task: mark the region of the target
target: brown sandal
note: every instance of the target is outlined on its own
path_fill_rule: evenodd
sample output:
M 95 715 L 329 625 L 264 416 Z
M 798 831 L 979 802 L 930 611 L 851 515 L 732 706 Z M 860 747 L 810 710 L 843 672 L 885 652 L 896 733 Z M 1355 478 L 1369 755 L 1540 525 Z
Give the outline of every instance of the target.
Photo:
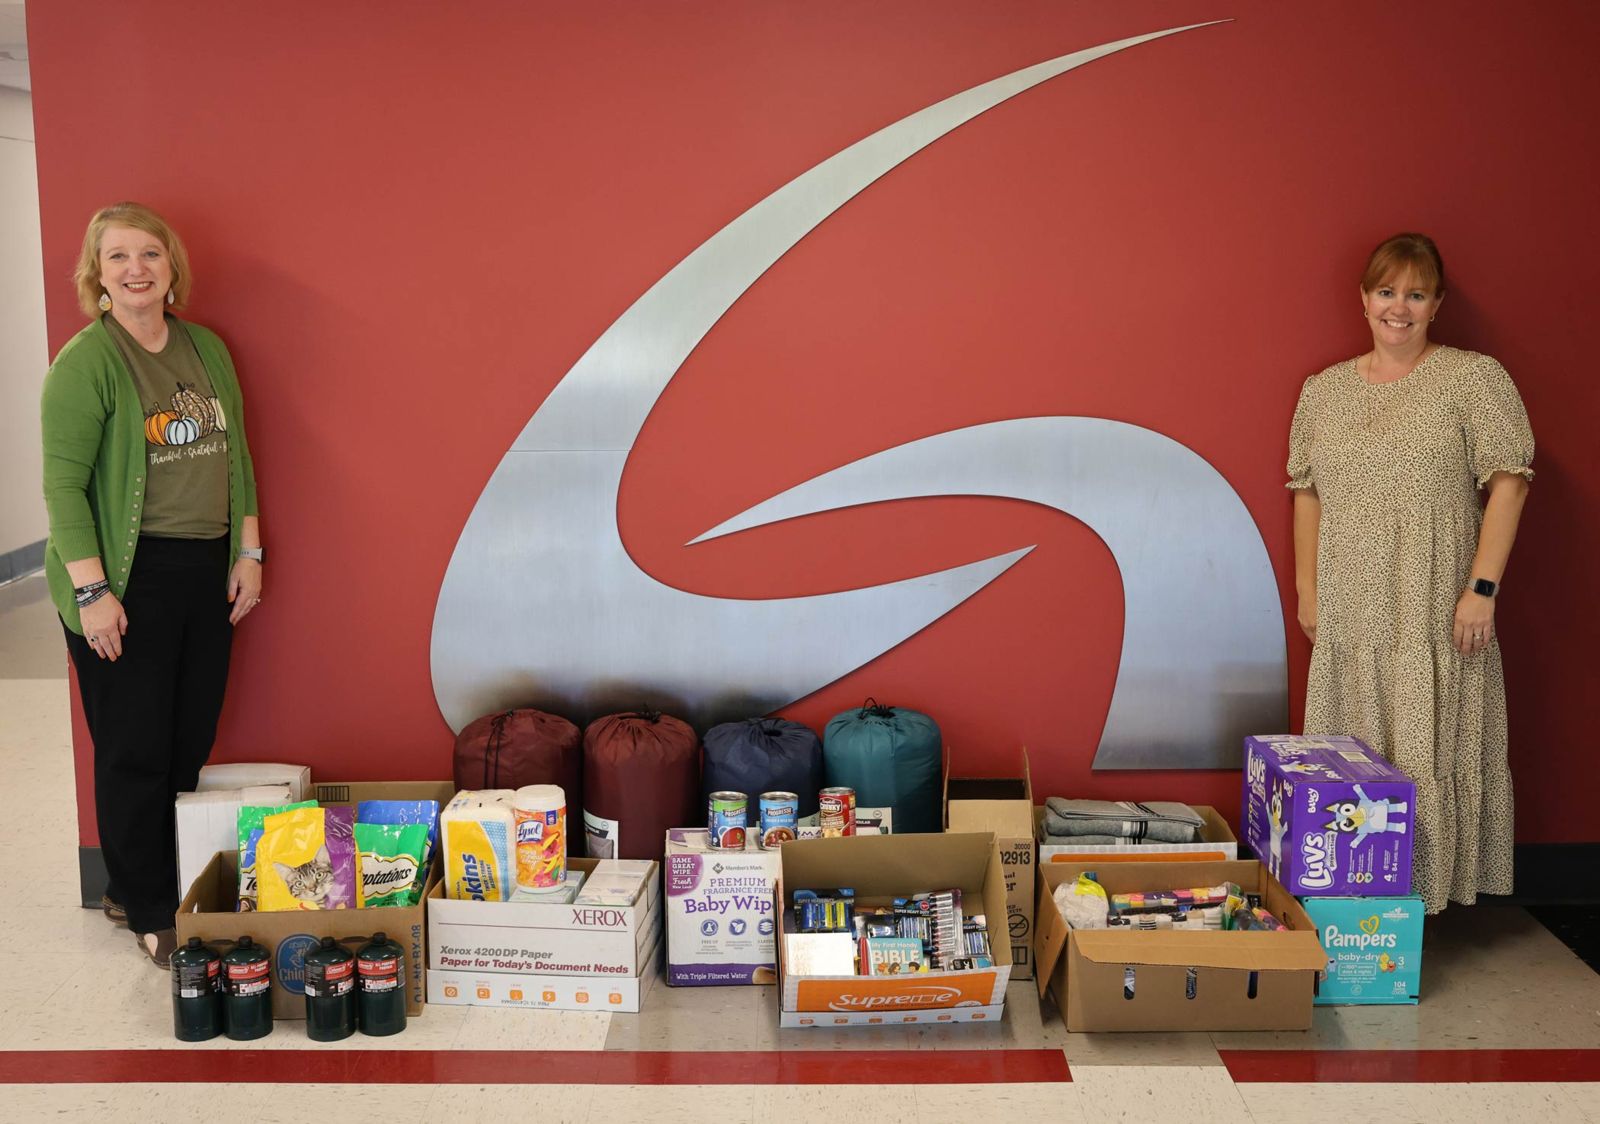
M 141 951 L 158 967 L 164 970 L 170 969 L 170 959 L 177 946 L 177 937 L 175 929 L 169 928 L 145 934 L 135 934 L 137 944 Z M 154 938 L 154 946 L 152 949 L 151 942 L 146 938 Z
M 103 895 L 99 906 L 106 918 L 119 927 L 126 927 L 127 923 L 126 909 L 108 896 Z

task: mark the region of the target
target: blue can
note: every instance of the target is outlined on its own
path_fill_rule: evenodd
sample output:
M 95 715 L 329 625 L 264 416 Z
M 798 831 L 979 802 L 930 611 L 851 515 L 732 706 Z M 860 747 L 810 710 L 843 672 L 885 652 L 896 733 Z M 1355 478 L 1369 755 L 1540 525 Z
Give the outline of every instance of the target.
M 798 823 L 798 796 L 792 792 L 772 791 L 761 794 L 759 801 L 759 822 L 758 844 L 761 849 L 775 849 L 797 837 Z

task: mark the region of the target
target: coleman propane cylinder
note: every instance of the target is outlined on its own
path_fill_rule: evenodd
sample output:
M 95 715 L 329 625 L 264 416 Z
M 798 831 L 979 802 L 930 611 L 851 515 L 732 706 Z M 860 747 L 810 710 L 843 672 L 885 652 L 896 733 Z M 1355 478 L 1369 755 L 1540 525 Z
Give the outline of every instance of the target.
M 351 1036 L 356 1029 L 355 957 L 331 936 L 323 936 L 319 947 L 305 956 L 304 990 L 306 1006 L 306 1032 L 309 1039 L 320 1042 L 337 1041 Z
M 220 957 L 197 937 L 191 937 L 185 946 L 172 953 L 170 964 L 172 987 L 175 1037 L 180 1041 L 193 1042 L 209 1040 L 223 1033 L 225 1017 L 222 974 Z
M 226 1033 L 228 1038 L 235 1040 L 250 1040 L 266 1036 L 272 1030 L 272 998 L 268 950 L 254 943 L 250 936 L 242 936 L 233 948 L 221 960 L 225 986 Z
M 368 1036 L 385 1036 L 404 1031 L 406 1024 L 405 953 L 399 944 L 390 940 L 385 932 L 378 932 L 357 952 L 356 961 L 358 1000 L 358 1023 L 361 1031 Z

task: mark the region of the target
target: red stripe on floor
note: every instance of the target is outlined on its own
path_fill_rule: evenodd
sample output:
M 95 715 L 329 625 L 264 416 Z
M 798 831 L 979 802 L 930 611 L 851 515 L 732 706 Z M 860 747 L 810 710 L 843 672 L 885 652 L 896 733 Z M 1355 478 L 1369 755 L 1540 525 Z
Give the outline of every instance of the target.
M 772 1085 L 996 1084 L 1070 1082 L 1070 1071 L 1061 1050 L 960 1050 L 673 1052 L 356 1050 L 158 1050 L 0 1051 L 0 1084 L 238 1082 L 242 1083 L 425 1084 Z
M 1600 1049 L 1465 1049 L 1457 1050 L 1222 1050 L 1218 1052 L 1235 1083 L 1325 1083 L 1334 1082 L 1369 1083 L 1600 1082 Z

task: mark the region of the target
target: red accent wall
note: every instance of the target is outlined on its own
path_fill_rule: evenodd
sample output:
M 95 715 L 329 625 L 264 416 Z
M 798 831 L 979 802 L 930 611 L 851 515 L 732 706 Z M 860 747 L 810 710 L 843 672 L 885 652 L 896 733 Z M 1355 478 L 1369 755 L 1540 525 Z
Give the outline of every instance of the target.
M 875 129 L 950 94 L 1048 57 L 1145 31 L 1228 16 L 1235 22 L 1146 45 L 1049 82 L 967 125 L 883 178 L 784 257 L 715 328 L 662 398 L 631 459 L 619 506 L 624 538 L 640 564 L 663 580 L 703 593 L 783 596 L 889 581 L 1033 543 L 1040 548 L 989 589 L 886 656 L 789 709 L 813 725 L 869 694 L 936 714 L 963 772 L 1005 769 L 1027 743 L 1038 791 L 1237 804 L 1237 773 L 1093 774 L 1088 769 L 1118 665 L 1122 604 L 1116 567 L 1091 531 L 1056 512 L 1005 500 L 927 500 L 830 513 L 685 550 L 692 536 L 796 481 L 887 446 L 960 425 L 1033 413 L 1089 414 L 1135 422 L 1184 441 L 1225 474 L 1257 518 L 1285 591 L 1293 720 L 1299 722 L 1308 649 L 1294 625 L 1289 497 L 1282 487 L 1288 419 L 1302 378 L 1369 345 L 1355 288 L 1369 246 L 1400 228 L 1432 232 L 1454 277 L 1434 338 L 1499 356 L 1520 384 L 1539 439 L 1538 472 L 1500 610 L 1523 841 L 1600 841 L 1600 783 L 1582 710 L 1596 620 L 1598 417 L 1588 319 L 1599 281 L 1592 214 L 1600 143 L 1592 58 L 1600 17 L 1593 5 L 1550 3 L 1527 14 L 1492 3 L 1288 5 L 1257 0 L 1109 5 L 949 2 L 633 5 L 328 3 L 255 9 L 169 0 L 56 0 L 28 8 L 52 349 L 82 326 L 68 278 L 84 222 L 98 204 L 131 196 L 162 209 L 188 240 L 198 281 L 191 313 L 230 341 L 244 381 L 270 560 L 264 605 L 240 631 L 216 760 L 306 760 L 325 778 L 448 776 L 451 738 L 433 703 L 427 652 L 436 592 L 460 528 L 494 466 L 550 388 L 622 309 L 702 240 L 772 189 Z M 80 785 L 84 843 L 95 842 L 89 792 Z

